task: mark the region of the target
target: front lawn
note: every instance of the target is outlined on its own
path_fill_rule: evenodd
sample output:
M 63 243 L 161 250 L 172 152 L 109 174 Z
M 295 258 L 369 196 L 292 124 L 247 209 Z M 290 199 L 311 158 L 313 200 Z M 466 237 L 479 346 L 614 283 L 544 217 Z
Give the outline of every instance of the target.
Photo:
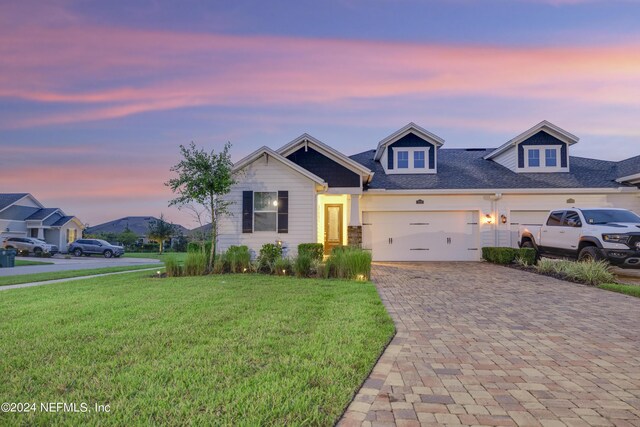
M 141 264 L 143 265 L 138 265 L 115 267 L 107 267 L 92 269 L 68 270 L 62 271 L 27 274 L 21 274 L 9 276 L 0 276 L 0 287 L 2 286 L 26 283 L 69 278 L 87 276 L 125 271 L 129 271 L 152 268 L 156 268 L 163 271 L 164 267 L 162 264 Z
M 600 288 L 632 296 L 640 298 L 640 286 L 636 285 L 629 285 L 623 284 L 614 283 L 610 284 L 603 284 L 599 286 Z
M 47 265 L 49 265 L 53 264 L 52 262 L 34 261 L 31 260 L 15 259 L 15 267 L 24 266 Z
M 110 404 L 111 413 L 58 413 L 2 414 L 0 423 L 15 424 L 186 425 L 331 425 L 335 423 L 391 338 L 394 327 L 371 283 L 254 275 L 228 275 L 162 279 L 149 278 L 147 273 L 128 274 L 3 292 L 0 301 L 0 361 L 0 394 L 6 402 L 64 402 Z

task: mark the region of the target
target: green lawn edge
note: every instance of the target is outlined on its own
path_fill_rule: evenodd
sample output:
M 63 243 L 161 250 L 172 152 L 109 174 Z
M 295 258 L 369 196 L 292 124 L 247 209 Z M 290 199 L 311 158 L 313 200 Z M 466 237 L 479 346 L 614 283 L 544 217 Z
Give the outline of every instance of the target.
M 15 267 L 26 266 L 47 265 L 51 265 L 54 263 L 50 262 L 36 261 L 19 259 L 15 259 Z
M 5 286 L 27 283 L 54 280 L 87 276 L 94 276 L 94 275 L 137 270 L 149 268 L 153 268 L 164 269 L 164 265 L 160 264 L 144 264 L 143 265 L 114 267 L 108 267 L 96 269 L 74 270 L 54 272 L 28 274 L 9 276 L 4 276 L 0 277 L 0 287 Z
M 599 288 L 635 297 L 640 298 L 640 286 L 636 285 L 632 285 L 613 283 L 608 284 L 603 284 L 598 286 Z

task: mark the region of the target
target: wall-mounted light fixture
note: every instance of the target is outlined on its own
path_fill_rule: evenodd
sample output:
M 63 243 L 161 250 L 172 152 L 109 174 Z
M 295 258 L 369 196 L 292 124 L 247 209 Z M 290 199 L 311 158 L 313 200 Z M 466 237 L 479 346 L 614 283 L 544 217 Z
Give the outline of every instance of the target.
M 573 204 L 575 203 L 575 199 L 571 198 L 570 198 L 566 200 L 566 203 L 569 204 Z
M 500 219 L 502 224 L 506 224 L 507 223 L 507 219 L 506 215 L 502 214 L 501 213 Z
M 418 199 L 417 201 L 416 199 L 416 204 L 422 205 L 424 204 L 424 200 L 420 199 Z
M 491 214 L 486 214 L 484 218 L 484 222 L 487 224 L 491 224 L 493 222 L 493 218 Z

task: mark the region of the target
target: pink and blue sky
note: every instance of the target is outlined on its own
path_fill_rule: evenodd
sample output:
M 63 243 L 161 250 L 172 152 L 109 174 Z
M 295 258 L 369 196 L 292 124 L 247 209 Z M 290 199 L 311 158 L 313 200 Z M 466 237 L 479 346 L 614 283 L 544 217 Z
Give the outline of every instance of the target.
M 169 167 L 178 161 L 178 145 L 191 142 L 215 150 L 230 140 L 235 161 L 264 144 L 276 148 L 306 132 L 350 155 L 374 147 L 378 141 L 411 120 L 446 139 L 445 147 L 496 147 L 545 118 L 582 138 L 572 149 L 572 155 L 618 160 L 640 153 L 640 2 L 632 0 L 488 0 L 168 1 L 7 1 L 0 3 L 0 192 L 30 192 L 47 205 L 58 207 L 92 225 L 127 215 L 164 215 L 188 227 L 194 225 L 188 214 L 166 206 L 172 194 L 163 184 L 170 176 Z

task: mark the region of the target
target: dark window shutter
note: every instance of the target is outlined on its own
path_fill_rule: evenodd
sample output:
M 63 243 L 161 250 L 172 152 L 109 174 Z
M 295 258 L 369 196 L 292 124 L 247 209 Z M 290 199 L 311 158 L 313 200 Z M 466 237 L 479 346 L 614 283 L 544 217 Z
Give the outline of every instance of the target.
M 242 233 L 252 233 L 253 229 L 253 191 L 243 191 L 242 214 Z
M 288 233 L 288 191 L 278 191 L 278 233 Z
M 388 167 L 386 168 L 390 170 L 394 168 L 394 157 L 393 148 L 389 147 L 387 149 L 388 163 Z

